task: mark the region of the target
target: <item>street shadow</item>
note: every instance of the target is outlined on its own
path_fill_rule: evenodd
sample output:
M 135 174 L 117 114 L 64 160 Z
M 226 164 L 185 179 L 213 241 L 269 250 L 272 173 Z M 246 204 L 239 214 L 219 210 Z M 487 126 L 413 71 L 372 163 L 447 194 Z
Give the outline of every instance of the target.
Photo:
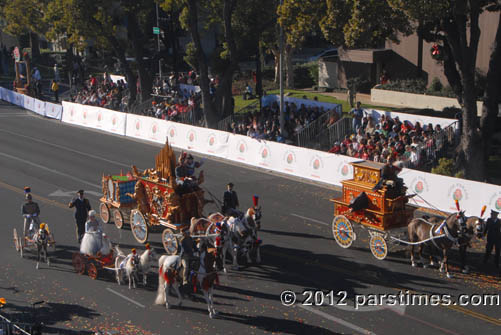
M 320 235 L 303 233 L 289 232 L 273 230 L 265 229 L 261 229 L 260 232 L 270 233 L 270 234 L 286 236 L 304 238 L 318 239 L 322 239 L 331 240 L 332 238 Z
M 294 320 L 289 320 L 263 316 L 248 316 L 236 314 L 221 313 L 217 318 L 238 323 L 257 328 L 261 330 L 273 333 L 302 334 L 334 334 L 332 335 L 340 334 L 318 326 L 306 324 L 302 322 Z

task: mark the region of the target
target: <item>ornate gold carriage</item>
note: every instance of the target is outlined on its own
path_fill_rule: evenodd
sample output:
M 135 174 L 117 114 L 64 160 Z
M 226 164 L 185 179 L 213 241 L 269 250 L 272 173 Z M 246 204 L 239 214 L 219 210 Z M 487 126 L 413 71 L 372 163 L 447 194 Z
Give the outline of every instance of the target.
M 113 207 L 113 216 L 117 227 L 121 229 L 125 220 L 130 224 L 133 235 L 138 242 L 145 243 L 153 226 L 161 226 L 165 227 L 162 234 L 162 242 L 167 252 L 173 253 L 173 248 L 178 246 L 175 235 L 188 228 L 192 217 L 201 217 L 206 203 L 204 192 L 198 185 L 203 182 L 203 172 L 188 192 L 177 184 L 175 174 L 176 161 L 175 153 L 167 142 L 157 156 L 154 169 L 148 169 L 140 173 L 134 165 L 132 171 L 126 176 L 111 176 L 103 177 L 103 195 L 101 199 L 102 215 L 103 221 L 106 221 L 106 208 Z
M 354 179 L 342 181 L 342 198 L 331 199 L 334 204 L 334 218 L 332 224 L 333 237 L 342 248 L 349 248 L 356 238 L 353 222 L 368 230 L 370 235 L 370 250 L 376 258 L 381 260 L 386 257 L 388 250 L 389 231 L 406 226 L 413 215 L 414 208 L 407 205 L 409 197 L 406 193 L 406 186 L 400 188 L 382 184 L 380 188 L 375 188 L 381 180 L 384 164 L 368 161 L 352 162 Z M 366 198 L 366 204 L 360 209 L 354 208 L 353 203 L 355 199 L 360 198 L 364 191 Z

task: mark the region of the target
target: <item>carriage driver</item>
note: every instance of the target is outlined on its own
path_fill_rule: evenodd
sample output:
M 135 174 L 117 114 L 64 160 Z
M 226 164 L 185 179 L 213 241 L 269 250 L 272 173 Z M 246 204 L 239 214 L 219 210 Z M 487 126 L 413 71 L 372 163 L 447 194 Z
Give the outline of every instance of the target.
M 22 214 L 24 217 L 24 225 L 23 232 L 24 236 L 28 236 L 25 234 L 30 230 L 36 231 L 40 224 L 40 220 L 39 217 L 40 213 L 40 209 L 37 203 L 32 201 L 32 196 L 29 192 L 25 197 L 26 201 L 22 206 Z M 30 227 L 26 226 L 30 223 L 36 223 L 35 227 L 30 226 Z M 30 219 L 31 216 L 31 221 Z
M 229 216 L 239 217 L 241 213 L 236 209 L 239 207 L 239 202 L 238 197 L 236 191 L 233 190 L 234 184 L 230 182 L 230 183 L 227 184 L 227 190 L 224 192 L 223 197 L 223 205 L 222 210 L 224 215 Z

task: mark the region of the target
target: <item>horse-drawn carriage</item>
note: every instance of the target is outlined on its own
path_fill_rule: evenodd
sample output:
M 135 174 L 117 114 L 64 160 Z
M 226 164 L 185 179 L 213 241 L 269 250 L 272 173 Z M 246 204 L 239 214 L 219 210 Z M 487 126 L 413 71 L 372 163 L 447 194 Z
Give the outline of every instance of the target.
M 185 229 L 189 229 L 191 217 L 202 217 L 204 205 L 208 202 L 204 196 L 204 192 L 198 185 L 203 182 L 203 172 L 197 179 L 190 183 L 178 184 L 175 174 L 176 163 L 175 154 L 167 142 L 156 158 L 155 168 L 140 173 L 134 165 L 132 171 L 125 176 L 102 176 L 103 194 L 100 207 L 101 217 L 104 222 L 110 222 L 110 208 L 117 227 L 121 229 L 124 223 L 129 223 L 134 237 L 140 243 L 146 243 L 151 229 L 158 226 L 163 226 L 162 240 L 165 250 L 171 254 L 177 242 L 176 236 Z
M 13 230 L 13 236 L 15 248 L 20 254 L 21 257 L 24 257 L 25 251 L 30 250 L 37 252 L 37 269 L 42 255 L 43 254 L 45 262 L 50 266 L 50 257 L 49 259 L 47 248 L 52 247 L 54 251 L 57 245 L 53 234 L 50 230 L 47 224 L 43 223 L 39 226 L 31 215 L 25 215 L 27 220 L 29 220 L 28 229 L 23 236 L 19 235 L 15 227 Z
M 84 234 L 90 234 L 93 240 L 88 242 L 93 245 L 95 244 L 100 246 L 97 252 L 92 252 L 82 251 L 82 245 L 80 251 L 74 252 L 72 256 L 72 264 L 75 271 L 79 274 L 85 274 L 87 271 L 88 276 L 94 280 L 98 278 L 99 274 L 103 270 L 115 270 L 115 257 L 111 242 L 106 236 L 99 231 L 94 232 L 87 232 Z
M 334 204 L 334 218 L 332 224 L 333 235 L 338 245 L 344 248 L 349 248 L 356 239 L 355 224 L 359 224 L 361 228 L 368 230 L 370 237 L 369 245 L 372 253 L 377 259 L 382 260 L 388 255 L 388 242 L 392 240 L 391 235 L 399 232 L 399 228 L 406 227 L 415 209 L 407 204 L 410 196 L 405 195 L 406 187 L 398 184 L 394 181 L 386 184 L 382 182 L 382 176 L 384 164 L 366 161 L 350 163 L 353 167 L 353 179 L 342 181 L 343 189 L 343 194 L 341 198 L 331 199 Z

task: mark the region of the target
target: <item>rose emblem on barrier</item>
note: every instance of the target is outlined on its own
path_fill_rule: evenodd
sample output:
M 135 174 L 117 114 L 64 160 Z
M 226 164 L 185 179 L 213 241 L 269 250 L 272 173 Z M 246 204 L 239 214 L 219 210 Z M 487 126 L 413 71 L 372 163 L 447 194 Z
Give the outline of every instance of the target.
M 349 169 L 348 165 L 345 164 L 345 166 L 344 164 L 341 170 L 341 174 L 344 176 L 348 175 L 349 171 Z
M 265 159 L 267 158 L 269 153 L 268 154 L 268 149 L 266 148 L 264 148 L 261 153 L 262 158 Z
M 70 116 L 73 117 L 74 115 L 74 109 L 71 109 L 70 112 Z
M 101 122 L 102 120 L 102 115 L 100 112 L 98 115 L 97 121 L 98 119 L 98 122 Z
M 113 126 L 115 126 L 117 122 L 117 119 L 115 115 L 112 120 L 112 121 Z
M 294 157 L 292 153 L 290 153 L 288 154 L 286 159 L 288 164 L 292 164 L 294 161 Z
M 176 133 L 174 126 L 173 128 L 172 126 L 169 132 L 169 136 L 171 137 L 175 137 Z
M 156 134 L 157 130 L 157 124 L 155 124 L 157 123 L 153 124 L 152 129 L 152 133 L 155 134 Z
M 321 164 L 319 159 L 318 158 L 314 160 L 313 164 L 313 168 L 316 170 L 318 170 L 319 169 Z
M 195 139 L 195 134 L 192 132 L 191 131 L 188 138 L 190 142 L 193 142 Z
M 85 110 L 83 113 L 83 118 L 86 119 L 87 117 L 87 113 Z
M 456 200 L 460 201 L 462 199 L 463 195 L 461 189 L 460 190 L 459 188 L 455 190 L 453 194 L 453 199 Z
M 140 121 L 136 121 L 135 127 L 137 131 L 138 130 L 139 130 L 141 126 L 140 123 Z
M 497 210 L 501 210 L 501 198 L 498 198 L 495 204 L 495 206 Z
M 211 135 L 209 138 L 209 146 L 213 146 L 215 142 L 215 138 L 214 135 Z
M 416 193 L 422 193 L 424 189 L 424 186 L 422 181 L 418 181 L 415 186 L 414 189 Z
M 246 144 L 242 143 L 239 145 L 239 149 L 240 153 L 244 153 L 246 148 L 245 149 L 245 145 Z

